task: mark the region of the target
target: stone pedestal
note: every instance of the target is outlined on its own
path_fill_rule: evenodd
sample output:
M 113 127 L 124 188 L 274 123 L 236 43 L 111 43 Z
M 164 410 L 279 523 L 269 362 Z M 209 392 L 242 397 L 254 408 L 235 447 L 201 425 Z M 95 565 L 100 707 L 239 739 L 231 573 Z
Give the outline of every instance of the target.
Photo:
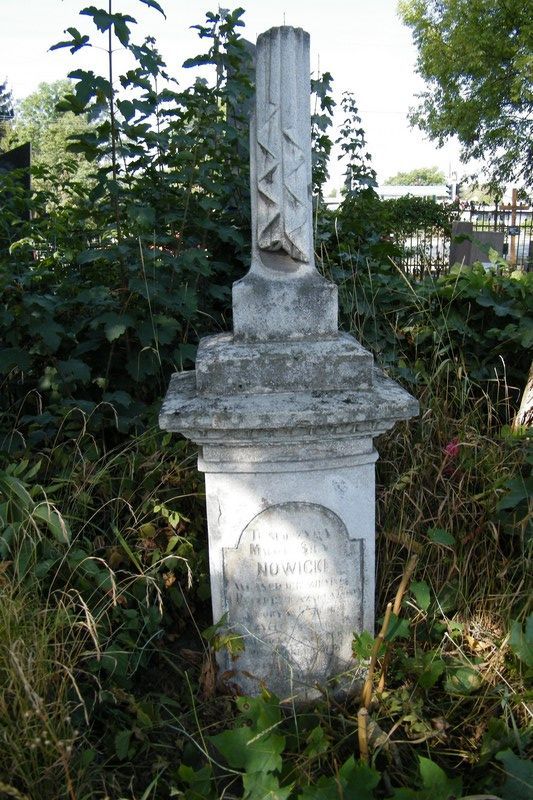
M 337 288 L 319 275 L 314 264 L 312 233 L 308 36 L 300 29 L 282 27 L 270 30 L 258 39 L 256 117 L 251 127 L 252 261 L 250 272 L 233 286 L 234 332 L 201 340 L 195 372 L 174 374 L 159 419 L 163 429 L 179 432 L 200 445 L 199 469 L 205 472 L 214 621 L 226 618 L 227 629 L 244 638 L 245 651 L 233 663 L 227 653 L 218 653 L 219 666 L 244 693 L 258 693 L 264 684 L 282 698 L 310 699 L 316 692 L 316 686 L 341 675 L 344 687 L 361 678 L 361 667 L 352 659 L 352 634 L 374 627 L 374 463 L 377 457 L 372 438 L 419 411 L 417 401 L 375 367 L 372 356 L 352 337 L 337 330 Z
M 374 463 L 377 458 L 372 439 L 392 426 L 397 419 L 408 418 L 417 412 L 417 402 L 373 366 L 371 356 L 351 337 L 343 335 L 330 339 L 257 345 L 237 344 L 229 334 L 202 340 L 195 372 L 174 375 L 159 419 L 164 430 L 178 430 L 200 445 L 199 469 L 205 472 L 209 536 L 210 567 L 214 621 L 226 616 L 228 629 L 243 637 L 246 651 L 233 663 L 226 652 L 217 654 L 221 671 L 235 671 L 231 678 L 246 693 L 257 693 L 264 684 L 281 697 L 312 698 L 314 687 L 344 673 L 343 687 L 362 676 L 351 654 L 352 633 L 374 629 L 374 550 L 375 532 Z

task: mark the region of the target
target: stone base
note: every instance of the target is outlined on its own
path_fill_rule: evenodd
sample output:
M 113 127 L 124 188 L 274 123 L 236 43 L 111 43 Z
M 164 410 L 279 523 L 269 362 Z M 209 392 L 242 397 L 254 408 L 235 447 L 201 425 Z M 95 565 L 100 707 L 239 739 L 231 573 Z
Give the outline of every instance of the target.
M 242 343 L 236 341 L 230 333 L 203 338 L 198 349 L 196 368 L 196 385 L 200 394 L 220 395 L 290 391 L 327 390 L 354 388 L 368 389 L 372 386 L 373 358 L 354 338 L 346 334 L 339 334 L 331 338 L 298 341 Z
M 327 281 L 316 272 L 303 275 L 282 274 L 276 279 L 269 279 L 251 271 L 243 278 L 233 284 L 233 325 L 235 341 L 280 341 L 306 338 L 336 337 L 338 333 L 338 293 L 337 286 Z
M 308 440 L 309 432 L 313 432 L 327 450 L 336 437 L 354 433 L 377 436 L 392 427 L 397 420 L 410 418 L 418 413 L 418 402 L 395 382 L 389 379 L 374 366 L 371 387 L 365 390 L 349 389 L 331 391 L 323 390 L 309 390 L 301 392 L 278 391 L 261 394 L 252 393 L 220 395 L 200 394 L 197 389 L 195 372 L 174 373 L 159 416 L 160 426 L 166 430 L 180 432 L 199 444 L 212 445 L 232 442 L 237 446 L 256 446 L 257 438 L 267 436 L 270 442 L 288 442 L 301 439 Z
M 374 463 L 376 456 L 369 438 L 364 445 L 370 451 L 339 459 L 303 461 L 299 466 L 286 462 L 261 462 L 259 472 L 255 464 L 239 465 L 239 471 L 231 472 L 202 458 L 200 467 L 206 474 L 211 582 L 214 620 L 227 616 L 227 631 L 243 638 L 244 652 L 234 661 L 225 651 L 218 654 L 219 670 L 245 694 L 258 694 L 264 685 L 283 699 L 310 700 L 319 695 L 317 684 L 324 687 L 336 676 L 343 691 L 360 684 L 365 671 L 352 658 L 353 631 L 374 630 Z
M 288 391 L 286 386 L 264 387 L 262 392 L 237 393 L 238 363 L 250 386 L 267 381 L 269 356 L 264 352 L 265 363 L 254 372 L 252 352 L 246 349 L 235 350 L 230 338 L 204 343 L 199 373 L 174 374 L 160 414 L 160 425 L 166 430 L 179 431 L 200 445 L 199 469 L 205 471 L 213 615 L 216 622 L 226 615 L 228 630 L 243 638 L 245 651 L 233 662 L 227 653 L 218 654 L 220 670 L 245 693 L 258 694 L 263 684 L 283 699 L 310 700 L 318 694 L 316 684 L 324 685 L 336 676 L 342 676 L 341 689 L 360 685 L 364 671 L 351 657 L 353 632 L 374 631 L 374 461 L 373 437 L 418 412 L 417 401 L 374 367 L 365 387 Z M 338 336 L 329 346 L 348 348 L 362 382 L 368 368 L 364 352 Z M 212 385 L 222 389 L 223 373 L 215 354 L 211 360 L 205 355 L 211 349 L 225 351 L 229 358 L 226 393 L 211 394 Z M 294 358 L 297 349 L 274 346 L 272 359 L 285 358 L 283 371 L 290 383 L 289 357 Z M 326 381 L 314 372 L 318 383 Z M 327 373 L 327 364 L 318 365 Z

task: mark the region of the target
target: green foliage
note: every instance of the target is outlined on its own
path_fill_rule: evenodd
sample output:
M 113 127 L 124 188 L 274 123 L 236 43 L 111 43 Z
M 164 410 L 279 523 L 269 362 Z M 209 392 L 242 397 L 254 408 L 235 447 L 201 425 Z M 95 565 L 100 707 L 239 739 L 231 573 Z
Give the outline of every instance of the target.
M 60 80 L 53 83 L 41 83 L 36 91 L 17 104 L 13 120 L 4 141 L 6 149 L 30 142 L 34 172 L 34 189 L 45 190 L 50 200 L 53 193 L 58 195 L 56 202 L 69 198 L 69 192 L 62 192 L 61 183 L 80 184 L 88 191 L 92 169 L 79 155 L 67 153 L 69 142 L 71 136 L 86 134 L 93 129 L 87 115 L 75 115 L 71 112 L 59 112 L 56 107 L 72 89 L 71 82 L 67 80 Z
M 496 759 L 503 764 L 506 776 L 505 781 L 502 787 L 498 789 L 502 796 L 503 800 L 528 800 L 531 796 L 533 789 L 533 766 L 530 760 L 520 758 L 510 750 L 506 750 L 496 754 Z
M 533 612 L 527 618 L 523 627 L 519 620 L 513 620 L 509 637 L 509 645 L 512 651 L 529 670 L 533 670 Z
M 285 751 L 291 731 L 284 735 L 280 732 L 288 727 L 284 720 L 276 697 L 265 695 L 257 698 L 238 698 L 236 702 L 240 713 L 236 721 L 243 724 L 211 737 L 211 741 L 231 768 L 242 771 L 243 800 L 285 800 L 290 797 L 294 800 L 331 800 L 348 796 L 356 800 L 373 800 L 375 796 L 373 791 L 381 781 L 379 772 L 351 756 L 331 776 L 323 775 L 306 785 L 303 772 L 297 780 L 297 769 L 292 768 L 293 781 L 280 786 L 280 773 L 287 770 L 287 764 L 283 761 L 291 756 Z M 328 750 L 322 727 L 316 727 L 310 732 L 306 752 L 308 756 L 318 756 Z M 195 796 L 186 794 L 187 798 Z
M 491 271 L 487 273 L 480 265 L 469 268 L 455 267 L 449 273 L 436 279 L 429 275 L 416 283 L 392 264 L 367 268 L 352 259 L 351 243 L 358 223 L 354 223 L 339 245 L 338 259 L 344 266 L 334 266 L 331 272 L 340 284 L 341 312 L 345 326 L 354 330 L 359 340 L 375 353 L 380 362 L 392 370 L 418 392 L 425 386 L 432 384 L 440 369 L 452 369 L 469 379 L 471 388 L 476 382 L 494 398 L 500 386 L 493 379 L 498 376 L 516 388 L 515 403 L 529 367 L 533 327 L 532 281 L 530 273 L 515 272 L 508 274 Z
M 13 108 L 13 102 L 12 95 L 8 87 L 7 81 L 0 83 L 0 152 L 10 148 L 5 146 L 4 139 L 9 123 L 13 117 L 14 113 Z
M 452 800 L 460 795 L 462 784 L 461 778 L 450 779 L 440 767 L 429 759 L 421 757 L 419 757 L 420 780 L 421 788 L 416 790 L 403 788 L 396 790 L 393 796 L 394 800 Z
M 401 268 L 409 254 L 404 245 L 406 238 L 420 234 L 430 241 L 432 234 L 441 237 L 450 236 L 453 219 L 457 218 L 457 208 L 456 204 L 444 205 L 429 198 L 418 198 L 409 196 L 382 201 L 371 186 L 347 194 L 337 211 L 324 213 L 319 217 L 316 238 L 323 260 L 331 270 L 331 275 L 336 282 L 341 282 L 345 279 L 352 295 L 352 272 L 354 267 L 365 269 L 370 261 L 376 272 L 388 271 L 387 266 L 391 260 Z
M 22 441 L 46 442 L 73 408 L 81 407 L 89 413 L 92 430 L 117 423 L 122 431 L 144 424 L 152 404 L 162 395 L 172 371 L 192 363 L 198 334 L 226 326 L 231 281 L 243 272 L 247 259 L 249 214 L 247 161 L 244 157 L 241 107 L 250 94 L 246 52 L 236 32 L 242 11 L 208 15 L 208 26 L 200 26 L 200 37 L 209 43 L 209 51 L 188 63 L 210 64 L 218 69 L 214 86 L 199 78 L 192 87 L 177 91 L 172 85 L 151 39 L 137 46 L 125 35 L 132 20 L 115 14 L 111 20 L 91 13 L 98 27 L 109 25 L 138 65 L 120 77 L 121 91 L 109 92 L 109 78 L 81 70 L 71 72 L 72 88 L 60 105 L 65 114 L 99 118 L 92 128 L 78 134 L 70 148 L 94 163 L 94 184 L 88 195 L 69 183 L 69 206 L 49 212 L 47 191 L 34 196 L 33 217 L 0 265 L 5 336 L 1 364 L 12 414 L 5 427 L 24 421 L 5 446 L 20 447 Z M 44 418 L 28 398 L 38 388 L 49 412 Z
M 379 443 L 378 497 L 380 610 L 402 574 L 407 552 L 419 552 L 420 568 L 377 656 L 392 654 L 386 686 L 369 715 L 369 764 L 359 759 L 357 728 L 358 696 L 322 696 L 304 708 L 291 709 L 267 693 L 252 699 L 231 696 L 231 674 L 218 686 L 214 654 L 225 647 L 237 658 L 246 642 L 225 632 L 223 619 L 210 627 L 209 578 L 202 484 L 186 444 L 151 427 L 171 370 L 191 365 L 199 335 L 230 327 L 230 284 L 247 267 L 249 237 L 246 108 L 251 96 L 249 56 L 240 38 L 242 10 L 211 12 L 197 29 L 205 50 L 185 64 L 208 67 L 208 77 L 181 89 L 169 77 L 152 40 L 136 45 L 132 16 L 90 6 L 83 15 L 133 58 L 133 67 L 118 78 L 75 69 L 61 109 L 94 123 L 68 146 L 91 166 L 90 190 L 66 176 L 63 205 L 55 203 L 51 183 L 33 193 L 31 223 L 20 220 L 20 199 L 13 190 L 2 217 L 0 360 L 3 406 L 0 478 L 0 789 L 43 799 L 99 797 L 271 800 L 442 798 L 492 786 L 506 798 L 524 784 L 528 737 L 521 719 L 531 642 L 524 587 L 529 566 L 530 474 L 529 438 L 507 425 L 529 355 L 531 320 L 531 276 L 466 269 L 416 282 L 388 260 L 402 258 L 400 238 L 422 224 L 444 230 L 452 212 L 426 200 L 379 201 L 353 98 L 346 98 L 342 143 L 351 187 L 336 214 L 317 208 L 317 238 L 326 268 L 340 285 L 343 324 L 373 350 L 381 364 L 419 395 L 421 419 L 397 428 Z M 316 80 L 314 192 L 319 199 L 330 150 L 331 75 Z M 354 639 L 354 656 L 368 661 L 376 640 L 365 631 Z M 94 40 L 70 26 L 65 46 L 75 54 Z M 52 736 L 41 737 L 44 711 Z M 143 3 L 161 13 L 155 0 Z
M 328 177 L 328 163 L 333 143 L 327 131 L 332 126 L 332 117 L 335 104 L 331 95 L 333 77 L 327 71 L 317 78 L 311 80 L 311 90 L 315 99 L 315 107 L 311 117 L 312 129 L 312 141 L 313 145 L 312 156 L 313 194 L 321 196 L 322 187 Z
M 385 185 L 399 185 L 422 186 L 444 184 L 446 179 L 444 173 L 435 166 L 433 167 L 424 167 L 416 168 L 406 172 L 399 172 L 385 180 Z
M 336 141 L 340 148 L 341 152 L 339 159 L 345 161 L 345 192 L 348 197 L 356 196 L 362 192 L 372 192 L 377 185 L 376 172 L 371 166 L 371 156 L 366 150 L 366 140 L 364 130 L 361 126 L 361 121 L 353 94 L 349 92 L 344 92 L 341 102 L 341 106 L 344 117 L 344 121 L 340 128 L 339 137 Z
M 448 138 L 456 135 L 461 143 L 463 160 L 476 159 L 486 162 L 488 174 L 494 187 L 518 181 L 530 186 L 533 168 L 530 143 L 532 135 L 531 115 L 533 99 L 531 87 L 531 54 L 533 43 L 529 3 L 511 3 L 492 0 L 405 0 L 400 3 L 400 13 L 405 23 L 411 28 L 418 51 L 417 70 L 428 84 L 428 89 L 421 94 L 421 105 L 411 114 L 412 122 L 441 144 Z

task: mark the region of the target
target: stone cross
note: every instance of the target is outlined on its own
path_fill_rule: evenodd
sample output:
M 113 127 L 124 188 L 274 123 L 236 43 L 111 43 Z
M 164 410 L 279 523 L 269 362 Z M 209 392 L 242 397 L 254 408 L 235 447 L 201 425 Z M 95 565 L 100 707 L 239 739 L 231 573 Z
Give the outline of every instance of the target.
M 256 80 L 256 112 L 252 127 L 251 146 L 252 174 L 254 204 L 252 222 L 258 249 L 287 256 L 296 262 L 313 263 L 313 251 L 311 188 L 311 133 L 309 103 L 309 35 L 302 30 L 289 27 L 273 28 L 260 36 L 257 45 Z M 290 270 L 296 267 L 285 258 L 278 267 L 282 270 Z
M 372 356 L 352 337 L 337 330 L 337 287 L 325 280 L 315 268 L 312 237 L 309 37 L 304 31 L 285 26 L 271 29 L 257 39 L 256 106 L 251 126 L 252 263 L 248 274 L 233 286 L 233 332 L 204 338 L 199 345 L 195 371 L 174 374 L 161 411 L 160 424 L 166 430 L 179 431 L 199 445 L 198 468 L 205 473 L 212 600 L 214 621 L 224 618 L 227 629 L 243 639 L 244 652 L 234 661 L 227 652 L 217 653 L 221 680 L 235 683 L 241 692 L 257 694 L 265 684 L 283 700 L 308 700 L 317 694 L 317 686 L 333 681 L 337 686 L 357 688 L 365 671 L 352 657 L 353 632 L 374 631 L 374 463 L 377 458 L 372 439 L 396 423 L 417 413 L 417 401 L 375 367 Z
M 252 261 L 248 275 L 233 286 L 234 337 L 238 340 L 298 339 L 303 336 L 332 335 L 337 334 L 337 287 L 324 280 L 315 269 L 313 241 L 310 92 L 309 35 L 301 29 L 285 26 L 271 29 L 258 37 L 256 52 L 256 94 L 255 111 L 251 123 L 250 151 L 251 155 Z

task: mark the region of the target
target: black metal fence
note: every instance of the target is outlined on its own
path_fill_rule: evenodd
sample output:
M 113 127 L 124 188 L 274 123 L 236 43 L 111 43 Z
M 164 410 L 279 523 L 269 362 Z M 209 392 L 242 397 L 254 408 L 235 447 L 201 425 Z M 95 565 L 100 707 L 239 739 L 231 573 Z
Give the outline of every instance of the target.
M 503 256 L 510 265 L 525 271 L 533 270 L 533 208 L 525 205 L 502 205 L 494 207 L 480 206 L 470 203 L 458 209 L 457 219 L 473 223 L 473 236 L 478 231 L 494 231 L 503 234 Z M 397 237 L 396 242 L 403 249 L 399 265 L 410 274 L 419 277 L 429 273 L 437 276 L 450 270 L 450 249 L 451 229 L 432 227 L 427 229 L 422 228 L 408 235 Z
M 446 273 L 449 269 L 450 233 L 448 229 L 433 227 L 418 230 L 402 237 L 398 237 L 397 242 L 402 251 L 400 265 L 403 270 L 417 277 L 422 277 L 426 274 L 430 273 L 436 276 Z
M 503 255 L 510 265 L 520 267 L 527 270 L 533 269 L 533 209 L 523 204 L 517 205 L 502 205 L 491 208 L 481 206 L 477 207 L 473 204 L 468 208 L 468 213 L 462 215 L 462 219 L 467 219 L 473 223 L 474 231 L 496 231 L 504 234 Z

